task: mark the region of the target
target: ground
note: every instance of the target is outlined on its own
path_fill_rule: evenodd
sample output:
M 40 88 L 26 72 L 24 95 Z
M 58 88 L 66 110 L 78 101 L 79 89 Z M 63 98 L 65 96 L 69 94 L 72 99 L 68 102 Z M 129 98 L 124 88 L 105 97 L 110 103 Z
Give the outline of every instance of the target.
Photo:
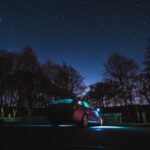
M 139 127 L 117 126 L 96 126 L 85 128 L 78 128 L 77 126 L 73 125 L 62 125 L 58 127 L 52 127 L 51 125 L 47 124 L 1 124 L 0 127 L 1 138 L 1 142 L 0 145 L 2 146 L 6 149 L 10 149 L 9 147 L 11 147 L 11 149 L 21 149 L 29 150 L 42 149 L 40 150 L 49 149 L 58 149 L 62 148 L 77 149 L 77 150 L 84 149 L 111 149 L 115 150 L 118 149 L 139 149 L 141 150 L 150 149 L 149 138 L 150 140 L 150 128 L 148 127 Z

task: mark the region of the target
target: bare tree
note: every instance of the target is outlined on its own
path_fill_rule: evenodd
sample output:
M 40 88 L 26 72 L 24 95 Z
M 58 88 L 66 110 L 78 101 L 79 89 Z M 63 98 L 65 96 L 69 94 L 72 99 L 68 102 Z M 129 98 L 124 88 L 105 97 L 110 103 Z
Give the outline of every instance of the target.
M 63 66 L 63 68 L 65 72 L 65 85 L 68 92 L 69 90 L 69 96 L 72 97 L 77 97 L 82 96 L 83 93 L 86 87 L 85 86 L 83 82 L 84 78 L 82 77 L 78 71 L 71 66 L 68 65 L 64 63 Z
M 0 107 L 6 105 L 9 107 L 17 107 L 18 111 L 17 115 L 26 115 L 31 113 L 33 108 L 38 107 L 44 107 L 54 98 L 76 97 L 81 95 L 85 88 L 83 81 L 83 77 L 79 73 L 77 70 L 70 66 L 65 64 L 61 65 L 56 64 L 51 61 L 41 65 L 38 61 L 36 56 L 33 51 L 31 47 L 25 47 L 20 53 L 8 52 L 4 50 L 0 50 Z
M 61 65 L 56 64 L 50 60 L 49 59 L 46 63 L 41 65 L 42 70 L 44 74 L 48 84 L 47 85 L 46 90 L 47 88 L 49 97 L 56 97 L 54 98 L 62 97 L 66 97 L 67 95 L 67 89 L 65 87 L 66 74 Z
M 17 69 L 16 73 L 17 83 L 17 89 L 19 97 L 17 104 L 17 106 L 21 109 L 19 110 L 23 109 L 22 107 L 26 106 L 30 111 L 33 107 L 36 100 L 37 95 L 38 91 L 37 92 L 39 85 L 39 80 L 38 82 L 40 70 L 40 66 L 37 60 L 36 56 L 33 51 L 31 47 L 26 47 L 20 52 L 22 53 L 18 54 L 17 61 Z
M 144 69 L 142 73 L 141 74 L 141 79 L 140 77 L 141 85 L 142 85 L 141 88 L 140 93 L 144 98 L 144 100 L 145 98 L 150 106 L 150 38 L 149 40 L 149 44 L 145 53 L 145 54 Z
M 132 60 L 124 56 L 118 55 L 119 54 L 114 54 L 110 56 L 106 64 L 105 65 L 105 72 L 104 77 L 107 82 L 108 79 L 108 81 L 110 80 L 118 84 L 119 92 L 120 90 L 118 97 L 123 101 L 124 105 L 126 108 L 126 117 L 129 121 L 130 120 L 132 119 L 128 108 L 128 105 L 131 105 L 135 103 L 136 95 L 136 89 L 138 81 L 139 71 L 139 66 Z
M 107 80 L 110 80 L 116 83 L 118 83 L 119 87 L 121 92 L 120 95 L 124 101 L 125 106 L 127 106 L 129 104 L 133 104 L 134 98 L 134 90 L 136 86 L 137 82 L 137 80 L 139 73 L 139 68 L 137 64 L 132 60 L 129 59 L 129 58 L 116 54 L 112 54 L 114 55 L 111 55 L 107 62 L 105 66 L 105 77 L 103 77 Z
M 90 89 L 86 96 L 89 98 L 97 101 L 99 106 L 104 107 L 115 106 L 119 105 L 120 101 L 118 101 L 118 97 L 117 97 L 119 92 L 118 90 L 118 86 L 117 84 L 112 82 L 113 81 L 107 81 L 105 82 L 98 82 L 90 86 Z

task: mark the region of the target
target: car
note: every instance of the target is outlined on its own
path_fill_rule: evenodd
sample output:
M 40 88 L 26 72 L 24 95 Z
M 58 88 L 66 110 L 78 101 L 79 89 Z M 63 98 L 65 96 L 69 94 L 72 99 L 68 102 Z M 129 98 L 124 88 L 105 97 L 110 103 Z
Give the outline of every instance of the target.
M 52 124 L 52 125 L 57 126 L 62 123 L 74 123 L 82 127 L 87 127 L 89 123 L 90 124 L 95 124 L 102 125 L 103 120 L 102 117 L 100 110 L 100 108 L 94 109 L 92 105 L 86 101 L 85 100 L 67 99 L 59 99 L 50 103 L 47 108 L 46 115 L 47 120 Z

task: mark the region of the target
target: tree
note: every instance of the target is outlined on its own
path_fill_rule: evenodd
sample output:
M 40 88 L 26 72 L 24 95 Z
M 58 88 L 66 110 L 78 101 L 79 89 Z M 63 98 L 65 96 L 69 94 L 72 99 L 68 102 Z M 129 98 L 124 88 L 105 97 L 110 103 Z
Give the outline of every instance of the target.
M 42 70 L 45 76 L 45 78 L 47 82 L 47 86 L 46 88 L 48 92 L 46 93 L 50 96 L 48 97 L 53 97 L 57 98 L 60 97 L 64 97 L 68 96 L 65 94 L 67 93 L 65 87 L 65 78 L 66 74 L 61 65 L 56 64 L 50 60 L 49 59 L 46 63 L 41 65 Z
M 18 56 L 17 59 L 17 68 L 16 72 L 17 84 L 17 89 L 19 97 L 18 99 L 17 106 L 21 109 L 19 110 L 23 109 L 22 107 L 26 106 L 27 108 L 31 110 L 33 107 L 36 100 L 37 95 L 39 87 L 39 80 L 38 82 L 39 73 L 41 72 L 39 63 L 38 62 L 36 56 L 33 51 L 32 48 L 28 47 L 25 47 Z
M 14 53 L 8 52 L 4 50 L 0 50 L 0 101 L 1 105 L 11 105 L 12 101 L 8 101 L 13 99 L 9 97 L 12 95 L 14 87 L 13 80 L 14 82 L 14 77 L 15 63 L 16 54 Z
M 83 80 L 84 78 L 72 67 L 64 63 L 62 64 L 64 65 L 59 65 L 54 63 L 50 60 L 48 60 L 45 64 L 41 65 L 44 74 L 47 79 L 48 84 L 49 82 L 49 94 L 52 96 L 50 97 L 62 98 L 66 98 L 71 97 L 73 98 L 82 95 L 83 91 L 84 93 L 85 86 L 83 82 Z M 51 83 L 51 87 L 50 89 L 50 85 Z
M 18 111 L 17 115 L 27 115 L 28 112 L 31 112 L 32 109 L 36 107 L 43 107 L 47 105 L 52 99 L 57 98 L 61 98 L 76 97 L 81 95 L 85 87 L 83 82 L 83 78 L 74 68 L 70 66 L 65 64 L 61 65 L 56 64 L 49 60 L 44 64 L 39 64 L 38 60 L 31 47 L 25 47 L 20 53 L 12 52 L 8 52 L 4 50 L 0 50 L 0 108 L 6 105 L 9 107 L 17 107 Z
M 105 66 L 105 79 L 109 81 L 110 80 L 114 82 L 118 83 L 121 93 L 120 92 L 120 97 L 124 99 L 124 103 L 126 107 L 129 103 L 132 104 L 133 104 L 134 99 L 134 95 L 135 91 L 134 91 L 136 86 L 139 73 L 139 66 L 132 60 L 131 60 L 128 58 L 127 57 L 116 54 L 112 54 L 114 55 L 111 55 L 107 62 Z
M 144 96 L 144 97 L 147 101 L 150 106 L 150 38 L 149 40 L 149 44 L 145 53 L 145 57 L 144 66 L 143 72 L 142 72 L 140 80 L 141 80 L 141 84 L 142 84 L 140 92 L 141 95 Z
M 105 66 L 105 77 L 104 77 L 106 81 L 110 81 L 109 80 L 114 82 L 117 83 L 119 92 L 119 96 L 118 94 L 119 99 L 123 101 L 126 108 L 127 113 L 126 114 L 126 118 L 130 120 L 131 118 L 132 120 L 130 113 L 128 109 L 128 105 L 130 104 L 130 105 L 134 104 L 137 95 L 136 94 L 136 89 L 138 81 L 139 71 L 139 66 L 132 60 L 124 56 L 118 55 L 119 54 L 114 54 L 110 56 Z
M 63 65 L 63 69 L 65 72 L 64 76 L 65 78 L 64 77 L 65 81 L 65 87 L 63 88 L 67 89 L 69 97 L 78 97 L 82 95 L 86 87 L 85 86 L 83 82 L 84 78 L 80 75 L 78 71 L 73 68 L 73 67 L 68 65 L 64 63 Z
M 108 81 L 104 82 L 98 82 L 90 86 L 90 89 L 88 93 L 87 92 L 87 97 L 91 99 L 93 99 L 99 103 L 97 105 L 101 106 L 99 107 L 104 107 L 115 106 L 119 105 L 118 97 L 117 96 L 119 92 L 118 90 L 118 86 L 117 84 L 112 82 L 113 81 Z

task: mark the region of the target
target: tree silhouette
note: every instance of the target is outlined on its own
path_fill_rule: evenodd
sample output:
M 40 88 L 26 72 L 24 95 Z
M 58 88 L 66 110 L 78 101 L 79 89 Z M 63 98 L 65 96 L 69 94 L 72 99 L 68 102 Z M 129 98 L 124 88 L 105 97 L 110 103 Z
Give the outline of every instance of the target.
M 123 99 L 124 104 L 126 108 L 127 113 L 126 114 L 126 118 L 130 120 L 131 118 L 132 120 L 130 113 L 128 109 L 128 106 L 129 104 L 132 105 L 135 103 L 136 93 L 136 89 L 138 81 L 139 71 L 139 66 L 132 60 L 124 56 L 118 55 L 119 54 L 114 54 L 109 57 L 107 62 L 105 66 L 105 79 L 109 81 L 109 80 L 114 82 L 117 83 L 119 91 L 120 91 L 118 96 L 122 101 Z
M 144 68 L 142 74 L 141 72 L 140 84 L 142 85 L 141 88 L 140 93 L 147 101 L 150 106 L 150 38 L 149 40 L 149 44 L 145 53 L 145 59 L 143 65 L 144 63 Z
M 116 54 L 112 54 L 114 55 L 111 55 L 107 62 L 105 66 L 105 79 L 109 81 L 109 80 L 114 82 L 118 84 L 121 92 L 120 91 L 120 96 L 124 101 L 125 106 L 127 106 L 129 104 L 133 104 L 134 98 L 134 90 L 136 86 L 139 73 L 139 67 L 134 61 L 129 59 L 129 58 Z
M 65 89 L 67 89 L 69 97 L 73 97 L 72 98 L 76 97 L 80 97 L 83 93 L 86 87 L 85 86 L 83 82 L 84 78 L 80 75 L 78 71 L 73 68 L 73 67 L 68 65 L 64 63 L 63 66 L 63 68 L 65 72 L 64 76 L 65 78 L 64 77 L 65 81 Z

